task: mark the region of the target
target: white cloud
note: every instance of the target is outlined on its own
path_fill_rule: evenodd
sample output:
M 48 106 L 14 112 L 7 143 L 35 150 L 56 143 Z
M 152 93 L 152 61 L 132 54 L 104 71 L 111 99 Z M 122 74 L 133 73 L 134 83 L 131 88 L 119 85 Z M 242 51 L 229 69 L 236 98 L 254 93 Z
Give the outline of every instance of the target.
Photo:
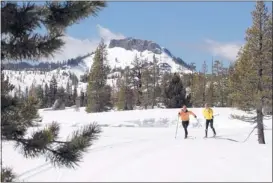
M 239 42 L 235 42 L 223 43 L 215 41 L 210 39 L 206 39 L 205 42 L 205 49 L 213 54 L 213 56 L 217 56 L 227 60 L 233 62 L 235 61 L 239 50 L 243 45 L 243 44 Z
M 97 25 L 97 27 L 100 37 L 104 39 L 105 42 L 107 42 L 111 40 L 112 39 L 123 39 L 126 37 L 120 33 L 114 33 L 109 30 L 110 29 L 105 28 L 100 25 Z
M 42 61 L 53 62 L 66 60 L 71 58 L 75 58 L 75 57 L 84 55 L 88 53 L 90 53 L 95 50 L 99 43 L 101 38 L 103 38 L 105 42 L 106 43 L 107 43 L 112 39 L 122 39 L 126 37 L 118 32 L 117 34 L 112 32 L 108 29 L 99 25 L 97 25 L 97 30 L 99 35 L 100 36 L 91 40 L 87 39 L 80 39 L 72 37 L 68 35 L 64 36 L 63 39 L 65 43 L 65 45 L 58 52 L 54 54 L 53 58 L 46 59 L 42 59 Z

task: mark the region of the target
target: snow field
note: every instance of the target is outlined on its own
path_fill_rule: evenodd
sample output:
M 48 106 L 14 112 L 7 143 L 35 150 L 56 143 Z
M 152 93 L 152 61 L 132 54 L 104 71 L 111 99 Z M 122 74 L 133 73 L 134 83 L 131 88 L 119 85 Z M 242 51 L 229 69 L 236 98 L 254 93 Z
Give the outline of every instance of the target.
M 186 140 L 183 139 L 184 133 L 180 123 L 177 139 L 174 139 L 178 109 L 157 109 L 87 114 L 82 107 L 78 113 L 72 107 L 62 111 L 40 110 L 40 114 L 43 118 L 43 126 L 53 121 L 58 121 L 61 125 L 60 136 L 65 139 L 72 131 L 77 129 L 83 125 L 95 121 L 99 124 L 106 127 L 102 127 L 103 131 L 99 138 L 84 156 L 83 160 L 76 169 L 58 168 L 54 168 L 42 158 L 26 159 L 23 156 L 13 149 L 13 144 L 9 142 L 3 142 L 2 156 L 4 165 L 11 165 L 18 174 L 18 180 L 23 181 L 78 181 L 161 181 L 248 181 L 272 181 L 272 118 L 265 121 L 266 128 L 265 132 L 266 144 L 262 145 L 258 144 L 257 139 L 256 130 L 246 143 L 242 143 L 252 129 L 254 125 L 229 118 L 230 114 L 237 113 L 243 114 L 242 112 L 228 108 L 214 108 L 214 114 L 220 114 L 215 116 L 214 123 L 215 128 L 219 137 L 215 139 L 211 138 L 203 139 L 204 135 L 204 121 L 202 118 L 202 108 L 188 109 L 195 113 L 201 122 L 203 126 L 195 129 L 193 124 L 197 122 L 194 118 L 191 118 L 191 124 L 188 129 L 190 138 Z M 168 124 L 164 126 L 157 122 L 163 119 Z M 209 128 L 209 137 L 213 135 Z M 144 123 L 148 121 L 151 123 Z

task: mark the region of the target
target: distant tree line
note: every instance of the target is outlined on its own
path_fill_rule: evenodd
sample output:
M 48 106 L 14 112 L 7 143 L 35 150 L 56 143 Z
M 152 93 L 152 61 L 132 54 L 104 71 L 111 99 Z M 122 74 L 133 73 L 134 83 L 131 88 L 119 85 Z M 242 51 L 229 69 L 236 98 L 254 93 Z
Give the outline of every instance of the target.
M 59 86 L 58 81 L 57 81 L 55 76 L 53 75 L 51 79 L 49 84 L 40 85 L 39 83 L 37 86 L 34 82 L 30 87 L 26 86 L 25 91 L 22 91 L 21 86 L 15 90 L 14 97 L 21 100 L 28 100 L 29 97 L 33 97 L 37 99 L 39 105 L 37 106 L 40 108 L 51 108 L 56 100 L 60 99 L 62 103 L 64 103 L 66 107 L 70 107 L 74 105 L 76 105 L 76 99 L 79 98 L 80 100 L 80 106 L 82 107 L 86 106 L 87 102 L 87 97 L 86 93 L 82 91 L 78 92 L 77 90 L 78 86 L 78 82 L 74 81 L 73 78 L 78 78 L 74 75 L 71 75 L 71 76 L 67 83 L 65 89 L 63 86 Z M 6 79 L 9 80 L 9 78 Z
M 47 71 L 51 71 L 56 69 L 61 68 L 65 66 L 76 66 L 80 63 L 87 57 L 88 57 L 93 54 L 91 53 L 89 53 L 83 56 L 80 56 L 63 61 L 49 62 L 42 62 L 30 64 L 30 63 L 22 61 L 23 62 L 16 62 L 14 63 L 10 62 L 6 63 L 2 63 L 2 65 L 5 69 L 10 70 L 20 71 L 23 70 L 32 70 Z

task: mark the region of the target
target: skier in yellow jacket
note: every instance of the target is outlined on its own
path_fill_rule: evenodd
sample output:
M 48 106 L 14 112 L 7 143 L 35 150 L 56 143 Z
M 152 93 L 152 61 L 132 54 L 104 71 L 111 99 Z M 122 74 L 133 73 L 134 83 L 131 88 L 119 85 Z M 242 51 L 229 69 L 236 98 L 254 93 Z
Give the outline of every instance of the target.
M 205 134 L 205 138 L 207 138 L 207 134 L 209 123 L 210 125 L 210 126 L 214 134 L 214 138 L 216 136 L 216 132 L 213 126 L 213 110 L 207 105 L 209 104 L 205 104 L 205 108 L 203 110 L 203 115 L 206 120 L 206 125 Z

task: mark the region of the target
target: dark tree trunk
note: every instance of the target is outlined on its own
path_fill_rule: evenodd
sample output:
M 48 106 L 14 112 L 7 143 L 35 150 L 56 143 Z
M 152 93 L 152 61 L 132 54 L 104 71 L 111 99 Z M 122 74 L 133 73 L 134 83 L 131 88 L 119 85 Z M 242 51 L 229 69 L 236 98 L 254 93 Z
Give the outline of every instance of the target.
M 259 144 L 265 144 L 264 129 L 263 120 L 263 116 L 262 109 L 260 106 L 258 110 L 257 108 L 257 126 L 258 136 L 258 140 Z
M 263 117 L 262 108 L 264 107 L 263 96 L 260 96 L 260 100 L 257 102 L 259 102 L 256 112 L 257 110 L 257 122 L 258 136 L 258 140 L 259 144 L 265 144 L 264 129 L 263 121 Z M 262 79 L 263 75 L 263 65 L 262 61 L 263 59 L 261 57 L 262 53 L 262 49 L 263 45 L 262 43 L 263 37 L 261 33 L 260 32 L 259 40 L 259 60 L 258 77 L 258 93 L 259 91 L 260 95 L 263 95 Z M 262 30 L 262 22 L 260 18 L 260 31 Z

